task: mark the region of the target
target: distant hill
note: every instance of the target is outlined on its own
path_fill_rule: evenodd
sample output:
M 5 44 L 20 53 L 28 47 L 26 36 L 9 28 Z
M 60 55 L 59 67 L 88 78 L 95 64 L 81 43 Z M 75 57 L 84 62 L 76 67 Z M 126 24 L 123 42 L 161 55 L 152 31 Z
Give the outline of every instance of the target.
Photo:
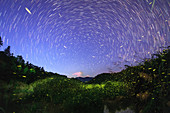
M 87 82 L 93 79 L 93 77 L 76 77 L 75 79 L 79 80 L 83 82 Z
M 88 82 L 88 83 L 101 84 L 103 82 L 111 80 L 117 81 L 116 77 L 117 73 L 104 73 L 100 74 L 94 77 L 93 79 Z

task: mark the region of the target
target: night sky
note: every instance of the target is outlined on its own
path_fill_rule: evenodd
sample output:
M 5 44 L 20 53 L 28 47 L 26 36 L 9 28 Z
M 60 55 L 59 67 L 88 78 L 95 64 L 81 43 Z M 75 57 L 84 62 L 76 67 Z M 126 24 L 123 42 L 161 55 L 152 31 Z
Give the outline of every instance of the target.
M 0 0 L 0 36 L 2 37 L 4 44 L 0 49 L 0 50 L 4 50 L 7 46 L 11 46 L 11 53 L 14 53 L 14 56 L 22 55 L 25 60 L 37 66 L 42 67 L 47 71 L 55 72 L 61 74 L 67 75 L 68 77 L 85 76 L 95 76 L 100 73 L 112 71 L 117 72 L 123 69 L 125 64 L 134 65 L 141 61 L 144 58 L 150 58 L 152 53 L 163 50 L 159 47 L 170 45 L 170 35 L 169 31 L 170 25 L 170 4 L 169 0 Z

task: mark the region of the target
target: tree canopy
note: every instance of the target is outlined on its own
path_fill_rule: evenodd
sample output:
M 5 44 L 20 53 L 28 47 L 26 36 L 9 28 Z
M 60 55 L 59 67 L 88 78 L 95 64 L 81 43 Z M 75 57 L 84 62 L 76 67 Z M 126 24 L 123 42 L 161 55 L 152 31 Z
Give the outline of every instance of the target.
M 1 36 L 0 39 L 0 48 L 3 44 L 3 42 Z

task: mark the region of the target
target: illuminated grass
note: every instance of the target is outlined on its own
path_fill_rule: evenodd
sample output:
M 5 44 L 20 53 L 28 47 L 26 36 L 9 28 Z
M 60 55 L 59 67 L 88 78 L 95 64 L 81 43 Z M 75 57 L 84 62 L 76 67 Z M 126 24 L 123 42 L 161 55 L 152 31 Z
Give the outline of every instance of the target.
M 86 89 L 99 88 L 104 88 L 105 84 L 85 84 L 81 86 Z

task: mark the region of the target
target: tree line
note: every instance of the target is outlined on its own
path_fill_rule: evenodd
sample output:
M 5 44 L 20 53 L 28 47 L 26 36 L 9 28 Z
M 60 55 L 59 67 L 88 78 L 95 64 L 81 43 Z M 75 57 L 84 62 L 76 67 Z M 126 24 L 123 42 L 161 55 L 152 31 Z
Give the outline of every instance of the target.
M 21 55 L 14 56 L 14 55 L 10 50 L 11 47 L 9 45 L 4 51 L 0 51 L 0 74 L 1 72 L 0 79 L 2 79 L 8 81 L 12 80 L 10 79 L 15 79 L 19 80 L 23 82 L 30 83 L 39 79 L 42 79 L 46 77 L 55 76 L 60 76 L 65 77 L 67 76 L 56 74 L 58 73 L 49 72 L 45 71 L 43 67 L 39 67 L 28 62 L 28 61 L 26 62 Z M 1 36 L 0 39 L 0 47 L 3 46 L 3 42 Z

